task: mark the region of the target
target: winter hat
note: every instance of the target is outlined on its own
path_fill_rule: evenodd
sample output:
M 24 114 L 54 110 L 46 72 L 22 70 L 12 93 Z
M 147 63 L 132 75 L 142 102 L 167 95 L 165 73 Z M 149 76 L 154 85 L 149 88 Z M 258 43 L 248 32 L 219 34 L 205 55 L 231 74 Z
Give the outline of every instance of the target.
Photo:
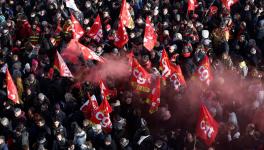
M 111 103 L 112 108 L 113 107 L 117 107 L 120 106 L 120 101 L 118 100 L 117 99 L 115 103 Z
M 4 117 L 3 117 L 0 122 L 2 122 L 0 123 L 4 126 L 8 126 L 9 122 L 8 118 Z
M 40 100 L 44 100 L 45 96 L 43 93 L 39 93 L 38 96 L 39 101 Z
M 112 142 L 112 138 L 111 135 L 107 135 L 105 139 L 105 142 L 110 142 L 111 143 Z
M 125 138 L 121 138 L 120 143 L 120 144 L 122 148 L 126 147 L 129 143 L 129 140 Z
M 205 46 L 209 46 L 211 42 L 211 40 L 207 39 L 206 38 L 203 42 L 204 47 Z
M 37 141 L 39 144 L 44 144 L 46 142 L 46 138 L 44 137 L 39 137 Z
M 175 38 L 177 40 L 182 40 L 182 34 L 180 33 L 176 33 Z
M 209 38 L 209 31 L 207 30 L 202 30 L 202 37 L 206 39 Z
M 236 116 L 235 112 L 233 112 L 229 113 L 229 115 L 228 122 L 234 124 L 236 126 L 238 126 L 237 116 Z
M 95 130 L 101 130 L 102 128 L 103 127 L 99 124 L 97 124 L 93 126 L 92 129 Z
M 14 112 L 15 117 L 16 117 L 20 116 L 22 112 L 20 108 L 16 108 L 15 107 Z

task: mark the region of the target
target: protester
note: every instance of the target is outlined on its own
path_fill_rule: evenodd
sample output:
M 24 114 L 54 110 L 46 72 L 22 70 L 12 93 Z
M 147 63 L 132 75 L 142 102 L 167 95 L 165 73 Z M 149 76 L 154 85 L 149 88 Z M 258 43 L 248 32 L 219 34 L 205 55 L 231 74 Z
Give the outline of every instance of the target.
M 261 119 L 264 115 L 264 88 L 263 84 L 264 54 L 264 2 L 259 0 L 103 0 L 1 0 L 0 6 L 0 150 L 20 150 L 24 149 L 43 150 L 92 150 L 96 149 L 149 150 L 192 150 L 196 149 L 221 150 L 245 150 L 249 149 L 260 150 L 264 148 L 264 123 Z

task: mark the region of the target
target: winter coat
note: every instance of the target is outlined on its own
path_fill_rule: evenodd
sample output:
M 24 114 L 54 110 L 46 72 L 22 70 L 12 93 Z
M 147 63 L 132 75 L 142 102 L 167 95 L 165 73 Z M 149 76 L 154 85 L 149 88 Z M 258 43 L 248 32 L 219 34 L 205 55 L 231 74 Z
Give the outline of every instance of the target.
M 53 141 L 52 150 L 63 150 L 67 149 L 68 143 L 66 139 L 64 138 L 63 140 L 59 141 L 56 139 Z
M 4 143 L 0 145 L 0 150 L 8 150 L 8 148 L 7 144 Z
M 86 142 L 86 133 L 83 131 L 79 132 L 81 133 L 75 133 L 73 141 L 74 144 L 80 146 Z

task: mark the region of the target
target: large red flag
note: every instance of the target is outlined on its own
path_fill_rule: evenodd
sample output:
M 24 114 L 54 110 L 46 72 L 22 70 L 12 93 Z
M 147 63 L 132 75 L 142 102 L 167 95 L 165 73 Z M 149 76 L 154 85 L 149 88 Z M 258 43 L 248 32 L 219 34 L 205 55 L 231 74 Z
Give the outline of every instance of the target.
M 150 19 L 149 18 L 148 16 L 146 19 L 146 24 L 144 36 L 144 46 L 147 50 L 151 51 L 154 47 L 156 45 L 157 39 L 157 35 L 155 31 L 155 29 L 151 23 Z
M 195 76 L 197 76 L 201 82 L 203 82 L 207 84 L 208 85 L 209 85 L 213 78 L 213 76 L 211 70 L 209 59 L 207 55 L 205 55 L 205 56 L 201 62 L 200 63 L 198 67 L 196 73 L 195 71 Z
M 130 29 L 133 29 L 135 27 L 133 19 L 131 16 L 130 12 L 129 11 L 130 7 L 129 3 L 126 2 L 126 0 L 122 0 L 122 3 L 120 13 L 119 19 L 121 20 L 124 26 Z
M 188 0 L 188 11 L 194 11 L 197 4 L 197 0 Z
M 78 46 L 78 41 L 76 39 L 72 39 L 67 45 L 67 47 L 63 49 L 61 55 L 65 60 L 70 62 L 74 64 L 77 64 L 79 61 L 79 57 L 81 54 L 82 53 L 79 47 Z
M 73 77 L 72 73 L 71 72 L 64 61 L 61 56 L 58 52 L 57 50 L 56 55 L 54 61 L 54 67 L 59 71 L 60 75 L 60 76 L 65 77 Z
M 152 90 L 150 96 L 149 95 L 150 105 L 151 105 L 149 111 L 151 113 L 153 113 L 158 110 L 158 108 L 160 104 L 160 77 L 158 77 L 156 81 L 155 86 Z
M 167 54 L 165 49 L 162 50 L 162 55 L 161 57 L 159 69 L 162 71 L 162 76 L 164 80 L 171 75 L 171 66 L 170 61 Z
M 6 69 L 6 77 L 7 93 L 8 99 L 12 100 L 15 104 L 19 104 L 20 102 L 19 103 L 19 98 L 16 86 L 13 81 L 12 76 L 11 76 L 9 71 L 7 67 Z
M 134 57 L 132 64 L 132 70 L 131 83 L 132 87 L 136 90 L 134 91 L 140 92 L 144 92 L 149 93 L 150 91 L 150 84 L 151 76 L 138 62 Z
M 171 65 L 171 74 L 169 78 L 174 87 L 175 90 L 178 91 L 183 87 L 186 87 L 186 84 L 185 79 L 182 73 L 181 69 L 179 65 Z
M 238 2 L 240 0 L 221 0 L 223 5 L 226 7 L 224 8 L 228 8 L 226 9 L 230 11 L 232 5 Z
M 99 107 L 91 118 L 90 120 L 95 124 L 101 124 L 101 125 L 103 128 L 105 132 L 110 132 L 112 128 L 112 123 L 110 119 L 110 114 L 112 111 L 112 109 L 107 100 L 108 99 L 103 99 L 103 100 Z
M 87 47 L 78 42 L 77 45 L 78 43 L 78 47 L 81 51 L 82 55 L 85 61 L 86 60 L 94 60 L 98 61 L 102 63 L 106 62 L 105 61 L 103 57 L 99 56 L 93 51 L 91 50 Z
M 65 60 L 69 61 L 74 64 L 77 64 L 79 61 L 79 56 L 82 55 L 85 61 L 86 60 L 95 60 L 103 63 L 105 60 L 104 61 L 103 57 L 98 56 L 95 52 L 91 50 L 87 47 L 78 42 L 77 40 L 73 39 L 68 43 L 68 44 L 66 48 L 62 50 L 62 56 Z
M 89 119 L 90 119 L 91 116 L 95 113 L 98 108 L 98 105 L 95 95 L 92 95 L 80 108 L 80 109 L 84 114 L 85 117 Z
M 118 28 L 115 34 L 114 45 L 119 48 L 122 48 L 128 41 L 128 36 L 125 28 L 121 20 L 120 20 L 118 24 Z
M 218 124 L 211 115 L 207 109 L 206 106 L 202 105 L 200 109 L 200 114 L 196 128 L 196 135 L 201 139 L 209 146 L 214 142 L 218 132 Z
M 75 18 L 73 14 L 71 14 L 71 20 L 73 24 L 72 28 L 73 34 L 73 38 L 78 40 L 78 39 L 82 37 L 84 33 L 84 31 L 81 25 L 77 19 Z
M 99 42 L 103 37 L 103 34 L 101 20 L 99 14 L 98 14 L 96 18 L 94 23 L 91 28 L 87 34 L 89 37 Z

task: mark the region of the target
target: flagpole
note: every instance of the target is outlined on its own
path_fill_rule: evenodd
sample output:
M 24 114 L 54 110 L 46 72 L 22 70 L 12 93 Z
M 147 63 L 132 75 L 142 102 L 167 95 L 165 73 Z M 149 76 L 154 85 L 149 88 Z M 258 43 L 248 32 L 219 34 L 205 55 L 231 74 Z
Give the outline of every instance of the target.
M 215 0 L 213 0 L 213 1 L 209 6 L 209 7 L 206 11 L 205 16 L 203 17 L 202 24 L 204 20 L 204 19 L 207 15 L 209 11 L 213 4 L 214 4 Z

